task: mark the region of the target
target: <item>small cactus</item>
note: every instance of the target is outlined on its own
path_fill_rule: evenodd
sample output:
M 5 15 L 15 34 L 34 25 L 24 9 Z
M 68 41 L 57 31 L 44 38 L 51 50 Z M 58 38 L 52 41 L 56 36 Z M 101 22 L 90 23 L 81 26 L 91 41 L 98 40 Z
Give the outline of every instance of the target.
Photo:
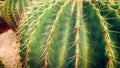
M 21 59 L 19 60 L 23 63 L 22 67 L 25 68 L 78 68 L 119 68 L 120 66 L 120 53 L 119 55 L 120 49 L 120 41 L 119 43 L 120 37 L 120 6 L 119 1 L 111 0 L 58 0 L 39 0 L 41 1 L 35 0 L 7 0 L 4 8 L 3 8 L 2 12 L 6 12 L 7 13 L 2 13 L 3 15 L 3 19 L 5 19 L 12 28 L 16 30 L 16 32 L 18 35 L 18 41 L 20 44 L 21 53 L 20 51 Z

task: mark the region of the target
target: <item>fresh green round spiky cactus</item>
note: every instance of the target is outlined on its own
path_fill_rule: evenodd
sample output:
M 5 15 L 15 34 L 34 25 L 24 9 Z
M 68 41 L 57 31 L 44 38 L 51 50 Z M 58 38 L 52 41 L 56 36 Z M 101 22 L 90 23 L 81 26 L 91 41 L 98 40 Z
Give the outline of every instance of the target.
M 12 11 L 9 13 L 5 15 L 7 15 L 11 14 L 10 21 L 11 19 L 10 23 L 14 23 L 11 25 L 16 27 L 16 20 L 17 22 L 17 29 L 15 28 L 17 32 L 19 38 L 18 41 L 20 44 L 21 53 L 20 51 L 21 59 L 20 61 L 23 63 L 23 68 L 27 67 L 28 68 L 80 68 L 119 68 L 120 66 L 120 53 L 119 55 L 120 49 L 120 41 L 119 43 L 120 37 L 120 6 L 119 1 L 109 0 L 99 0 L 101 1 L 93 0 L 51 0 L 53 1 L 45 0 L 39 0 L 41 1 L 35 0 L 28 0 L 28 2 L 24 0 L 20 1 L 12 0 L 8 0 L 8 1 L 7 5 L 11 3 L 13 7 L 15 7 L 16 3 L 18 3 L 24 7 L 19 7 L 17 12 L 15 8 L 7 8 L 9 9 L 6 11 Z M 10 6 L 6 6 L 6 7 L 10 7 Z M 18 14 L 23 13 L 20 15 Z M 18 17 L 20 16 L 21 18 Z

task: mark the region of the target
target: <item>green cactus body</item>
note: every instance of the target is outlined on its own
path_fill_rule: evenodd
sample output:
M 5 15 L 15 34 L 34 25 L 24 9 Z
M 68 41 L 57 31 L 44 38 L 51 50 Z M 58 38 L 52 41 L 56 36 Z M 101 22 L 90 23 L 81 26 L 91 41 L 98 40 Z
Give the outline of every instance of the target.
M 18 25 L 18 21 L 19 22 L 21 17 L 19 16 L 23 15 L 19 13 L 23 13 L 22 12 L 25 7 L 25 5 L 24 0 L 18 1 L 20 0 L 6 0 L 4 5 L 2 9 L 1 8 L 2 16 L 2 17 L 13 30 L 16 30 Z M 19 8 L 19 6 L 20 6 L 20 7 Z
M 12 0 L 12 8 L 11 9 L 12 15 L 15 21 L 16 27 L 17 25 L 19 20 L 18 11 L 17 5 L 18 1 L 19 0 Z
M 14 25 L 11 27 L 16 28 L 15 21 L 12 14 L 11 10 L 12 0 L 8 0 L 8 2 L 7 0 L 5 6 L 2 10 L 2 15 L 3 19 L 6 19 L 8 25 Z
M 0 1 L 0 34 L 8 30 L 9 28 L 10 30 L 10 26 L 7 24 L 5 19 L 3 19 L 2 8 L 3 10 L 4 5 L 4 1 Z
M 24 13 L 26 4 L 25 0 L 18 0 L 17 4 L 18 2 L 18 9 L 17 10 L 19 11 L 17 12 L 20 19 L 22 19 L 22 13 Z
M 119 65 L 118 58 L 117 56 L 120 54 L 117 55 L 118 51 L 117 53 L 117 48 L 119 48 L 119 45 L 114 43 L 119 41 L 115 40 L 115 36 L 119 35 L 119 31 L 118 33 L 119 29 L 119 27 L 117 26 L 119 26 L 118 22 L 119 24 L 120 18 L 118 11 L 117 13 L 116 10 L 110 7 L 109 8 L 109 4 L 107 5 L 103 3 L 101 3 L 101 7 L 102 5 L 103 7 L 102 6 L 100 12 L 101 16 L 105 19 L 103 21 L 105 22 L 106 28 L 107 29 L 104 28 L 105 33 L 106 45 L 106 55 L 108 58 L 107 68 L 113 68 L 120 67 L 115 65 Z M 114 30 L 114 28 L 117 28 L 118 27 L 118 29 Z M 107 36 L 106 34 L 107 31 Z
M 59 3 L 56 3 L 56 4 L 52 6 L 45 10 L 47 11 L 44 13 L 43 14 L 38 20 L 36 24 L 35 23 L 36 27 L 34 30 L 33 34 L 31 35 L 34 39 L 33 41 L 33 39 L 29 39 L 31 40 L 27 43 L 30 44 L 28 47 L 30 46 L 31 48 L 30 47 L 31 52 L 30 50 L 30 55 L 33 57 L 36 57 L 37 58 L 38 55 L 37 52 L 35 52 L 41 48 L 43 48 L 42 52 L 41 50 L 38 58 L 38 60 L 40 58 L 39 62 L 41 59 L 42 58 L 46 57 L 44 56 L 44 52 L 46 49 L 45 45 L 49 44 L 48 43 L 44 44 L 45 42 L 46 40 L 47 42 L 47 37 L 49 38 L 50 37 L 49 32 L 50 30 L 49 29 L 52 24 L 51 22 L 54 21 L 56 14 L 57 11 L 59 10 L 60 6 L 62 3 L 57 4 Z M 29 67 L 33 67 L 31 65 L 31 62 L 32 64 L 36 61 L 32 62 L 34 59 L 36 58 L 32 58 L 30 56 L 31 60 L 27 60 L 27 61 L 29 64 L 30 62 Z M 44 37 L 43 35 L 46 35 L 44 34 L 42 33 L 49 33 L 47 35 L 49 36 Z M 41 41 L 39 40 L 34 43 L 34 40 L 36 39 L 40 39 L 41 37 Z M 36 49 L 36 47 L 31 45 L 33 45 L 34 44 L 38 45 L 37 49 L 37 50 Z M 34 34 L 39 36 L 35 37 L 34 37 Z M 49 20 L 49 21 L 44 19 L 48 18 Z M 31 54 L 35 55 L 36 56 L 32 56 Z M 46 65 L 48 62 L 46 62 L 45 65 L 46 67 Z M 43 28 L 42 30 L 38 28 Z M 41 32 L 39 34 L 38 30 L 39 31 Z M 54 16 L 51 18 L 49 17 Z M 57 20 L 56 18 L 55 23 Z M 38 21 L 41 20 L 41 22 Z M 42 25 L 39 24 L 40 22 L 41 24 Z M 37 43 L 38 42 L 39 42 L 41 43 Z M 29 48 L 28 51 L 29 53 Z M 41 53 L 41 58 L 40 56 Z M 37 29 L 38 31 L 36 31 Z M 43 56 L 42 54 L 43 52 Z M 46 60 L 47 61 L 47 57 Z M 37 60 L 36 62 L 38 62 Z M 37 26 L 38 24 L 38 27 Z M 43 26 L 44 25 L 46 26 Z M 39 45 L 40 44 L 40 47 Z
M 119 63 L 118 65 L 119 59 L 118 61 L 119 55 L 115 55 L 119 52 L 119 45 L 112 42 L 116 41 L 118 42 L 115 37 L 115 39 L 114 40 L 114 36 L 119 36 L 119 34 L 108 32 L 111 31 L 115 31 L 114 29 L 110 28 L 111 21 L 115 22 L 117 22 L 111 25 L 119 26 L 119 17 L 117 3 L 115 5 L 109 6 L 112 4 L 108 2 L 98 1 L 93 1 L 71 0 L 67 0 L 65 1 L 57 1 L 53 4 L 46 7 L 44 5 L 45 10 L 40 8 L 35 8 L 33 14 L 28 14 L 28 17 L 20 23 L 20 27 L 18 27 L 18 31 L 20 34 L 22 61 L 23 62 L 24 62 L 25 67 L 30 68 L 35 67 L 33 68 L 38 68 L 42 67 L 47 68 L 94 68 L 114 68 L 119 67 Z M 115 20 L 111 19 L 115 17 Z M 119 27 L 118 30 L 116 29 L 118 31 L 119 31 Z M 44 4 L 40 5 L 43 6 L 43 5 Z M 106 14 L 109 13 L 108 15 Z
M 86 27 L 88 32 L 87 36 L 88 34 L 87 38 L 88 36 L 88 60 L 87 58 L 88 62 L 88 66 L 86 67 L 91 68 L 97 68 L 95 67 L 105 68 L 106 62 L 105 57 L 106 59 L 104 52 L 106 51 L 104 50 L 105 46 L 104 33 L 103 31 L 104 27 L 102 26 L 100 18 L 97 11 L 94 7 L 93 4 L 94 6 L 94 4 L 87 2 L 85 2 L 85 4 L 87 7 L 83 9 L 84 15 L 86 15 L 84 18 L 84 20 L 86 24 Z M 93 23 L 95 24 L 92 24 Z M 95 52 L 97 53 L 94 53 Z
M 26 25 L 21 27 L 25 27 L 23 28 L 22 29 L 20 28 L 20 30 L 22 30 L 22 33 L 20 34 L 20 36 L 23 36 L 21 37 L 21 41 L 20 42 L 21 42 L 21 48 L 23 52 L 21 54 L 24 54 L 24 55 L 21 56 L 25 56 L 25 51 L 26 51 L 26 48 L 27 46 L 26 45 L 28 45 L 28 43 L 31 38 L 30 37 L 33 36 L 31 35 L 31 32 L 33 32 L 36 27 L 36 23 L 39 23 L 39 18 L 44 14 L 45 9 L 41 9 L 41 8 L 43 8 L 43 6 L 42 6 L 40 9 L 37 10 L 43 10 L 43 11 L 39 12 L 36 13 L 36 15 L 33 16 L 30 16 L 30 18 L 29 19 L 31 19 L 31 21 L 28 20 L 28 21 L 26 20 L 26 23 L 25 23 Z M 40 14 L 39 18 L 35 17 L 38 16 L 37 14 Z M 28 26 L 28 24 L 32 24 Z M 32 27 L 31 29 L 30 27 Z M 26 27 L 27 29 L 25 29 Z M 24 58 L 21 58 L 24 59 Z M 44 6 L 44 7 L 46 7 Z M 22 33 L 24 33 L 22 34 Z M 35 20 L 34 19 L 35 19 Z M 23 29 L 24 29 L 24 30 Z M 19 31 L 20 32 L 20 31 Z M 23 61 L 23 60 L 22 60 Z
M 113 0 L 88 0 L 90 1 L 84 0 L 50 0 L 52 1 L 44 0 L 39 0 L 41 1 L 35 0 L 7 0 L 6 3 L 7 3 L 5 8 L 7 9 L 6 14 L 2 13 L 4 18 L 16 29 L 19 38 L 18 40 L 20 44 L 20 48 L 21 50 L 20 54 L 21 56 L 21 60 L 19 60 L 23 63 L 22 67 L 25 68 L 76 68 L 119 68 L 120 66 L 120 53 L 119 55 L 120 49 L 120 41 L 119 43 L 120 37 L 120 5 L 117 0 L 117 3 Z M 14 7 L 18 5 L 18 8 Z

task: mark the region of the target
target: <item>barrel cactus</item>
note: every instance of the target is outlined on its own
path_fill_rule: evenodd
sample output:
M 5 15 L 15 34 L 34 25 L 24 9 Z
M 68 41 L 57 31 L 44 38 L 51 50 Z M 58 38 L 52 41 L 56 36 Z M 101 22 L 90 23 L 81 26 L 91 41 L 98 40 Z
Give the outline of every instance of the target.
M 120 68 L 120 41 L 119 43 L 120 37 L 120 7 L 119 0 L 6 0 L 5 6 L 2 9 L 2 14 L 3 19 L 7 21 L 8 25 L 14 30 L 18 36 L 18 38 L 17 42 L 19 43 L 21 51 L 20 53 L 22 65 L 23 68 Z

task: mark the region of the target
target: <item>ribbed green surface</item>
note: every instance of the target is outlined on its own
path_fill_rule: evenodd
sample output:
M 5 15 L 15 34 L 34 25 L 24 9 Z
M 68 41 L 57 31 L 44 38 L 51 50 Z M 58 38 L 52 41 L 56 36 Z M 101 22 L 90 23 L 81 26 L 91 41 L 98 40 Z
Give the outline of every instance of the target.
M 20 21 L 21 17 L 23 13 L 22 13 L 24 9 L 25 11 L 25 4 L 24 0 L 5 0 L 5 5 L 4 3 L 2 10 L 1 8 L 2 17 L 7 23 L 10 27 L 12 27 L 13 30 L 16 30 L 18 26 L 18 24 Z
M 16 28 L 15 20 L 14 19 L 11 11 L 12 1 L 14 0 L 7 0 L 4 7 L 3 7 L 2 11 L 2 15 L 3 19 L 5 19 L 8 24 L 8 25 L 12 25 L 13 28 Z
M 120 37 L 120 6 L 119 2 L 112 2 L 115 0 L 104 0 L 106 1 L 100 0 L 101 1 L 93 0 L 89 1 L 83 0 L 59 0 L 61 1 L 54 0 L 50 1 L 44 0 L 37 1 L 39 0 L 21 0 L 23 1 L 17 0 L 8 0 L 6 5 L 5 8 L 7 9 L 6 14 L 2 13 L 4 18 L 10 22 L 12 26 L 16 28 L 16 26 L 18 26 L 17 31 L 18 37 L 19 35 L 19 40 L 21 52 L 20 51 L 21 58 L 21 62 L 23 63 L 22 67 L 25 68 L 25 67 L 30 68 L 82 68 L 119 68 L 120 66 L 120 53 L 119 55 L 120 49 L 120 41 L 119 43 Z M 14 7 L 18 5 L 19 5 L 18 8 Z
M 59 5 L 59 1 L 53 5 L 49 5 L 49 7 L 40 15 L 37 14 L 39 13 L 35 13 L 29 16 L 27 20 L 25 20 L 23 27 L 22 27 L 19 29 L 23 31 L 20 31 L 22 35 L 19 35 L 24 39 L 21 39 L 22 46 L 24 43 L 27 45 L 22 47 L 27 47 L 26 55 L 24 54 L 26 60 L 25 65 L 29 68 L 35 67 L 36 68 L 42 67 L 55 68 L 63 68 L 61 67 L 70 68 L 99 68 L 106 68 L 106 67 L 110 68 L 117 67 L 116 64 L 117 64 L 115 60 L 116 60 L 117 55 L 116 54 L 117 52 L 115 48 L 111 44 L 110 48 L 106 48 L 108 47 L 108 40 L 111 40 L 112 43 L 114 41 L 110 39 L 105 36 L 108 33 L 109 33 L 111 39 L 112 38 L 112 34 L 110 32 L 105 33 L 105 28 L 109 28 L 110 27 L 109 24 L 107 26 L 105 22 L 110 23 L 106 20 L 102 21 L 102 19 L 101 18 L 105 16 L 102 16 L 107 14 L 105 12 L 109 13 L 113 8 L 113 10 L 118 11 L 117 6 L 118 8 L 118 4 L 116 3 L 110 7 L 110 6 L 107 7 L 111 9 L 106 9 L 108 3 L 109 6 L 110 5 L 109 2 L 101 2 L 95 1 L 92 3 L 93 2 L 84 1 L 83 3 L 83 7 L 79 8 L 77 8 L 81 6 L 82 5 L 76 2 L 82 2 L 83 1 L 76 0 L 76 1 L 75 5 L 74 5 L 74 1 L 66 0 L 68 1 L 63 1 L 63 3 Z M 113 20 L 114 16 L 110 17 L 107 18 L 113 21 L 114 22 L 120 22 L 119 20 Z M 114 51 L 113 53 L 114 53 L 115 58 L 110 61 L 112 51 Z M 102 14 L 102 12 L 97 11 L 100 10 L 102 10 L 103 7 L 105 10 L 103 13 L 105 13 L 105 14 Z M 100 4 L 105 4 L 105 6 L 103 6 Z M 115 15 L 114 13 L 110 13 L 110 14 Z M 23 28 L 25 25 L 26 29 Z M 113 50 L 111 51 L 108 50 L 111 49 Z M 34 15 L 36 15 L 35 17 L 34 19 Z M 75 7 L 70 7 L 73 6 Z M 29 25 L 31 24 L 32 26 Z M 72 16 L 71 14 L 72 12 Z
M 105 68 L 106 63 L 105 50 L 105 46 L 106 46 L 104 38 L 104 31 L 103 33 L 104 29 L 101 24 L 100 17 L 99 19 L 98 13 L 94 7 L 92 6 L 94 5 L 88 2 L 87 2 L 84 4 L 89 6 L 83 9 L 85 10 L 83 10 L 85 15 L 86 15 L 84 18 L 86 25 L 86 26 L 88 33 L 88 43 L 89 41 L 88 46 L 88 64 L 87 68 Z
M 99 2 L 99 6 L 102 6 L 99 8 L 98 9 L 102 10 L 100 12 L 101 16 L 105 19 L 106 26 L 108 27 L 108 31 L 109 35 L 108 38 L 105 38 L 106 42 L 106 45 L 111 45 L 109 46 L 111 47 L 107 46 L 106 47 L 105 51 L 106 50 L 105 56 L 106 54 L 107 58 L 107 62 L 108 60 L 107 67 L 110 68 L 119 68 L 120 64 L 119 63 L 120 60 L 118 59 L 120 58 L 118 52 L 119 54 L 119 41 L 120 37 L 119 39 L 120 34 L 119 30 L 120 32 L 119 26 L 120 26 L 119 22 L 120 24 L 120 18 L 119 14 L 118 9 L 115 9 L 111 7 L 110 6 L 109 1 L 108 4 Z M 111 61 L 112 61 L 112 63 L 108 62 Z M 116 4 L 117 3 L 113 4 L 116 5 Z
M 49 4 L 48 8 L 44 6 L 45 10 L 44 9 L 37 10 L 40 8 L 36 7 L 35 8 L 35 14 L 33 11 L 33 14 L 29 14 L 27 18 L 20 24 L 24 25 L 21 28 L 20 26 L 18 30 L 21 34 L 20 33 L 21 40 L 21 46 L 22 52 L 21 52 L 24 63 L 23 65 L 24 65 L 28 68 L 38 68 L 42 67 L 47 68 L 119 68 L 119 47 L 119 37 L 116 37 L 120 35 L 119 32 L 119 22 L 120 22 L 119 18 L 118 7 L 119 7 L 117 3 L 112 4 L 108 2 L 92 1 L 93 2 L 78 0 L 68 0 L 64 1 L 57 1 L 53 4 Z M 45 5 L 46 4 L 41 4 L 41 6 Z M 41 12 L 40 14 L 38 13 Z M 118 43 L 113 43 L 116 42 Z
M 39 23 L 39 18 L 45 13 L 43 12 L 47 10 L 43 8 L 47 7 L 46 8 L 50 6 L 48 5 L 44 4 L 39 7 L 40 8 L 36 7 L 34 8 L 34 12 L 32 12 L 36 14 L 32 15 L 30 15 L 32 14 L 28 15 L 28 19 L 27 17 L 24 22 L 20 22 L 21 24 L 19 28 L 18 26 L 18 33 L 20 33 L 20 35 L 21 39 L 20 37 L 21 42 L 20 40 L 21 46 L 20 46 L 22 53 L 21 51 L 21 56 L 22 56 L 24 57 L 20 60 L 23 62 L 25 57 L 25 54 L 28 43 L 31 38 L 30 37 L 32 36 L 32 32 L 34 32 L 35 27 L 36 29 L 36 24 Z M 39 17 L 38 18 L 38 16 L 39 16 Z M 25 25 L 22 25 L 23 24 Z

